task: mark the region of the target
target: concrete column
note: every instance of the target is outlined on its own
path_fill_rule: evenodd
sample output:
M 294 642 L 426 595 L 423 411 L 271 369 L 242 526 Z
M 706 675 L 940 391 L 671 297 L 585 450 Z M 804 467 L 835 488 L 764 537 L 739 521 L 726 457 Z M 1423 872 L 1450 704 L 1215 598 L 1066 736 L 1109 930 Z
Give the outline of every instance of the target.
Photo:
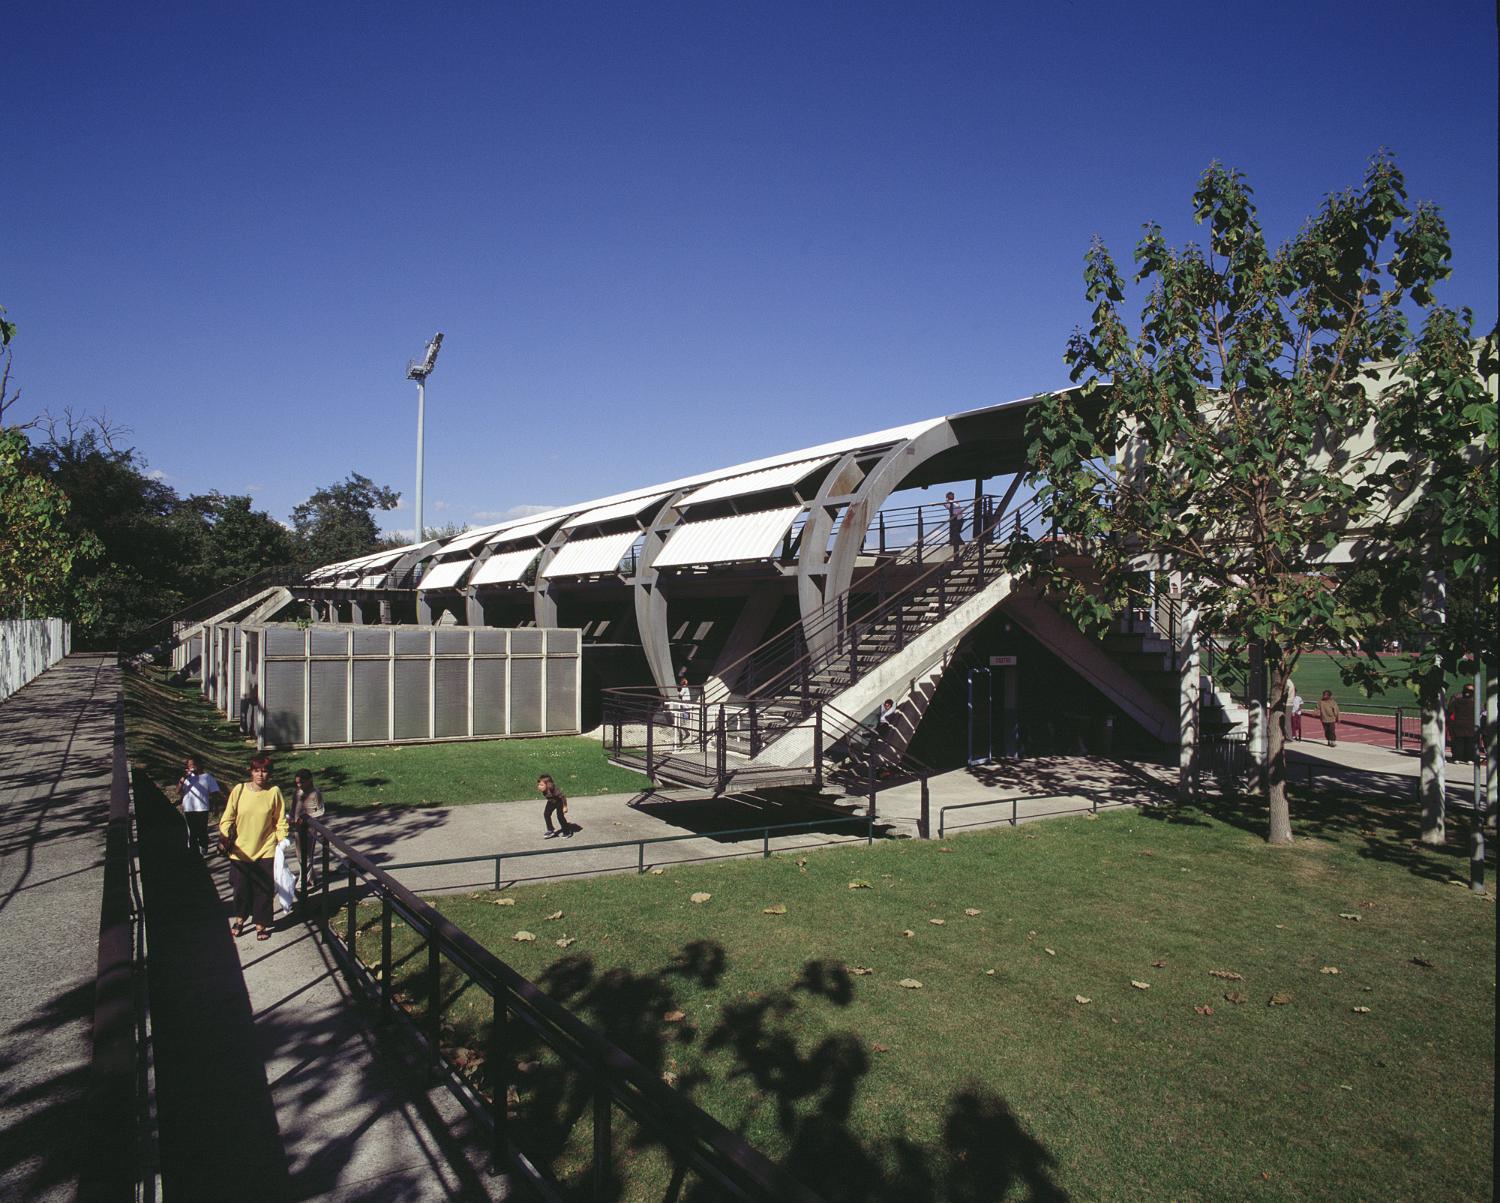
M 711 704 L 721 701 L 730 693 L 730 686 L 722 675 L 735 666 L 759 644 L 766 634 L 783 595 L 783 585 L 779 582 L 764 582 L 754 587 L 736 619 L 735 624 L 704 685 L 705 700 Z
M 365 621 L 365 605 L 360 599 L 356 598 L 350 601 L 352 623 L 356 625 L 364 625 Z
M 466 625 L 477 627 L 484 625 L 484 613 L 483 606 L 472 588 L 465 592 L 465 602 L 464 609 Z
M 437 608 L 432 601 L 430 592 L 418 592 L 417 597 L 417 621 L 420 626 L 431 626 L 435 624 L 437 615 Z
M 1198 615 L 1196 608 L 1187 607 L 1182 610 L 1180 634 L 1182 642 L 1178 650 L 1180 743 L 1178 770 L 1178 793 L 1183 799 L 1191 796 L 1199 772 L 1199 739 L 1201 728 L 1201 699 L 1202 679 L 1197 629 Z
M 392 621 L 392 604 L 389 599 L 381 599 L 379 603 L 379 623 L 382 625 L 391 625 Z

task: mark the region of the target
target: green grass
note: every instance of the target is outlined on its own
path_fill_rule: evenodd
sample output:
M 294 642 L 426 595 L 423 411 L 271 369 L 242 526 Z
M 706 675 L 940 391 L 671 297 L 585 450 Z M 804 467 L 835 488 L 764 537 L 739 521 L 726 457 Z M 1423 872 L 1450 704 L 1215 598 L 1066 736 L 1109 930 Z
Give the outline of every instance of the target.
M 1263 815 L 1226 808 L 1057 820 L 933 843 L 902 842 L 513 890 L 438 901 L 445 915 L 830 1200 L 934 1199 L 1215 1200 L 1488 1200 L 1492 1195 L 1495 985 L 1495 903 L 1452 884 L 1465 865 L 1456 851 L 1413 847 L 1409 816 L 1376 800 L 1298 800 L 1299 842 L 1278 850 L 1262 841 Z M 522 1047 L 517 1116 L 555 1169 L 578 1184 L 584 1176 L 588 1094 L 537 1047 Z M 446 1040 L 472 1066 L 487 1041 L 488 999 L 449 970 Z M 650 1197 L 663 1172 L 652 1149 L 630 1145 L 621 1156 L 625 1197 Z M 398 925 L 396 987 L 417 1012 L 425 957 Z M 378 953 L 377 927 L 360 937 L 366 960 Z
M 565 793 L 575 796 L 638 791 L 647 785 L 644 776 L 608 764 L 597 741 L 579 737 L 540 738 L 297 751 L 274 754 L 273 781 L 287 789 L 297 769 L 311 769 L 331 806 L 347 810 L 384 806 L 457 805 L 536 798 L 536 776 L 551 772 Z M 172 686 L 161 672 L 151 670 L 126 673 L 126 702 L 133 760 L 174 799 L 176 790 L 166 788 L 179 777 L 184 755 L 194 751 L 225 787 L 245 779 L 254 746 L 205 702 L 194 685 Z
M 1308 710 L 1312 710 L 1324 690 L 1330 690 L 1341 708 L 1355 712 L 1389 713 L 1400 707 L 1413 713 L 1418 705 L 1416 697 L 1410 690 L 1398 687 L 1367 695 L 1361 687 L 1346 685 L 1343 681 L 1339 669 L 1340 658 L 1328 653 L 1307 652 L 1301 655 L 1292 679 Z M 1403 655 L 1389 655 L 1382 658 L 1390 665 L 1398 666 L 1409 662 L 1410 657 Z M 1450 692 L 1461 687 L 1466 679 L 1450 674 L 1447 685 Z

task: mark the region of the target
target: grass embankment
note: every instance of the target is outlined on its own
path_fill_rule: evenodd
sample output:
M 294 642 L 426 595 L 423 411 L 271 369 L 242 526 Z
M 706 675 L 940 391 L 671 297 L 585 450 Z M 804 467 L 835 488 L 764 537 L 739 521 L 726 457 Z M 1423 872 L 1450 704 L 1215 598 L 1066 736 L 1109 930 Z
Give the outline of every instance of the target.
M 1478 1200 L 1491 1198 L 1495 995 L 1495 903 L 1452 884 L 1465 867 L 1456 851 L 1415 848 L 1405 813 L 1373 802 L 1299 801 L 1299 843 L 1283 849 L 1263 843 L 1263 817 L 1224 809 L 1057 820 L 933 843 L 903 842 L 548 886 L 440 900 L 440 909 L 522 972 L 830 1200 L 934 1199 L 1263 1200 Z M 565 1176 L 583 1176 L 588 1088 L 565 1077 L 543 1049 L 522 1047 L 518 1118 Z M 486 1045 L 489 999 L 453 976 L 447 982 L 450 1050 L 471 1067 Z M 419 1011 L 425 955 L 399 926 L 397 989 Z M 620 1137 L 626 1197 L 647 1197 L 657 1155 Z M 360 937 L 364 958 L 378 960 L 378 925 Z
M 331 806 L 351 811 L 371 807 L 442 806 L 536 798 L 536 776 L 551 772 L 565 793 L 574 796 L 637 791 L 645 787 L 645 777 L 608 764 L 598 743 L 580 736 L 275 752 L 273 781 L 286 789 L 299 768 L 311 769 Z M 184 755 L 195 752 L 224 787 L 245 779 L 253 745 L 202 698 L 196 685 L 171 685 L 160 671 L 126 673 L 127 724 L 133 760 L 165 789 L 180 776 Z
M 1411 712 L 1419 706 L 1416 696 L 1408 689 L 1395 687 L 1381 693 L 1367 694 L 1359 687 L 1345 684 L 1340 673 L 1341 656 L 1326 652 L 1303 652 L 1299 658 L 1293 677 L 1297 690 L 1310 711 L 1324 690 L 1329 690 L 1342 709 L 1357 713 L 1390 713 L 1399 707 Z M 1404 654 L 1391 654 L 1381 657 L 1390 666 L 1405 666 L 1412 658 Z M 1451 674 L 1447 678 L 1447 688 L 1450 694 L 1470 679 Z

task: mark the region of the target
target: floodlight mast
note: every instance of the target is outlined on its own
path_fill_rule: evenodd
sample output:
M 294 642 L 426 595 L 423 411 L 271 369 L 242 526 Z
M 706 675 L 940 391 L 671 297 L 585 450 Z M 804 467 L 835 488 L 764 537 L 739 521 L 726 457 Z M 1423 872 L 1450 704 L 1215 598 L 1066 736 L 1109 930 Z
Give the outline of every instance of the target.
M 434 368 L 444 335 L 438 331 L 426 347 L 425 359 L 420 363 L 413 361 L 409 363 L 406 374 L 407 378 L 417 381 L 418 393 L 418 410 L 416 464 L 415 514 L 414 542 L 420 544 L 424 539 L 423 508 L 424 442 L 425 410 L 425 381 Z

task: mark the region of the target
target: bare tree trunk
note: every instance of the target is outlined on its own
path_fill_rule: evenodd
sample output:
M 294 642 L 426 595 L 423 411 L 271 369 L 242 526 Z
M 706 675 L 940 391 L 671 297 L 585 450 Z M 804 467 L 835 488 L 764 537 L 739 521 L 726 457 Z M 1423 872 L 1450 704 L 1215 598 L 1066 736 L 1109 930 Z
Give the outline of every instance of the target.
M 1419 794 L 1422 811 L 1420 841 L 1425 844 L 1440 845 L 1445 844 L 1445 723 L 1444 667 L 1440 660 L 1426 676 L 1421 685 L 1420 709 L 1421 719 L 1421 746 L 1419 772 Z M 1440 627 L 1446 620 L 1446 579 L 1442 571 L 1431 571 L 1424 577 L 1423 618 L 1430 627 Z
M 1285 845 L 1293 842 L 1287 790 L 1285 723 L 1286 719 L 1289 666 L 1278 645 L 1268 644 L 1266 650 L 1271 670 L 1271 692 L 1266 732 L 1268 747 L 1266 776 L 1269 811 L 1268 842 L 1273 845 Z

